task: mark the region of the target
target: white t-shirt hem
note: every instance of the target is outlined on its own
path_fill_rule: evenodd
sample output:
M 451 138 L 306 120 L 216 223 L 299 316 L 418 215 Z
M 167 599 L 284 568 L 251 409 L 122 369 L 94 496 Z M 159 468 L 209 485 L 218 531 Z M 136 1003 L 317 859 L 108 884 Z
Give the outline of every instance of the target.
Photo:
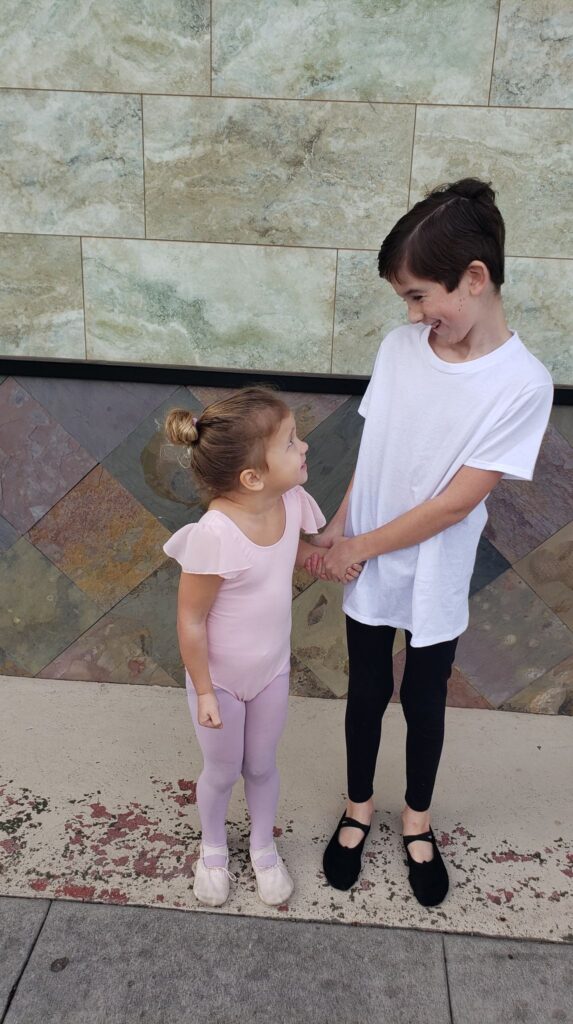
M 411 623 L 407 625 L 402 621 L 398 622 L 392 621 L 385 617 L 381 618 L 375 618 L 363 615 L 354 611 L 349 610 L 343 605 L 343 611 L 348 617 L 365 625 L 372 626 L 387 626 L 393 628 L 405 630 L 411 633 L 413 632 Z M 412 637 L 411 646 L 416 647 L 425 647 L 452 640 L 458 638 L 467 628 L 469 620 L 469 615 L 463 624 L 461 624 L 459 630 L 435 637 Z
M 509 478 L 518 480 L 531 481 L 533 478 L 533 473 L 518 467 L 502 463 L 487 463 L 469 458 L 464 464 L 470 468 L 502 473 Z

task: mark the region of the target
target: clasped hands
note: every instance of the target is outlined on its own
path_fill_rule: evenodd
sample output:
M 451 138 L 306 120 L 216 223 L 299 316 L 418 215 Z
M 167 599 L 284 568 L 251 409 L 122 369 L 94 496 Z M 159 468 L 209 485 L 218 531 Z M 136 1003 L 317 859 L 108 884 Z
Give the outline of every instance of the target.
M 304 567 L 315 578 L 337 582 L 349 582 L 358 577 L 364 565 L 356 559 L 356 553 L 354 547 L 354 538 L 346 538 L 338 533 L 329 533 L 328 528 L 325 532 L 314 537 L 309 542 L 317 547 L 322 548 L 324 551 L 314 553 L 305 560 Z

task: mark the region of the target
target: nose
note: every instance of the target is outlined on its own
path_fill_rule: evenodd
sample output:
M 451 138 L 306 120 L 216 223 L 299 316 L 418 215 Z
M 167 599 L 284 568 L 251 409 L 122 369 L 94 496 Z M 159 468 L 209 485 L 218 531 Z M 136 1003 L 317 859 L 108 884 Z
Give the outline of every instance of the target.
M 413 307 L 408 307 L 408 318 L 410 323 L 414 324 L 422 322 L 423 316 L 421 312 Z

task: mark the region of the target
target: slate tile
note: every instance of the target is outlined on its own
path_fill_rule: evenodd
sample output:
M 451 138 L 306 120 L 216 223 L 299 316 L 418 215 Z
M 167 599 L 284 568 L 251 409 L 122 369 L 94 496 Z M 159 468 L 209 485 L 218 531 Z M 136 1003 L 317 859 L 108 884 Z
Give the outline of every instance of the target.
M 17 382 L 9 378 L 0 387 L 0 433 L 2 437 L 2 448 L 0 452 L 0 513 L 22 534 L 37 521 L 94 466 L 95 460 Z
M 166 559 L 162 546 L 171 534 L 101 465 L 94 469 L 62 499 L 53 508 L 29 533 L 29 540 L 94 601 L 106 611 L 136 586 Z

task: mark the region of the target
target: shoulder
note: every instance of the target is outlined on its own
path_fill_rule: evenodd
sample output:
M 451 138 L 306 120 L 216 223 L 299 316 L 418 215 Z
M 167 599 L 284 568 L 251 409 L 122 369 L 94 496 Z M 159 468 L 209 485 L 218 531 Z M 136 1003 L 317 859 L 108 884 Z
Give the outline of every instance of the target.
M 299 527 L 306 533 L 312 534 L 317 533 L 327 522 L 315 500 L 302 486 L 298 485 L 284 493 L 287 515 L 297 519 Z
M 381 365 L 390 361 L 394 362 L 405 358 L 409 358 L 413 349 L 419 348 L 424 328 L 424 324 L 403 324 L 393 329 L 385 336 L 380 345 L 376 358 L 374 372 Z
M 517 352 L 519 356 L 520 370 L 523 376 L 525 385 L 531 388 L 546 387 L 553 389 L 553 381 L 550 372 L 546 367 L 526 346 L 518 335 L 516 335 L 519 342 Z

